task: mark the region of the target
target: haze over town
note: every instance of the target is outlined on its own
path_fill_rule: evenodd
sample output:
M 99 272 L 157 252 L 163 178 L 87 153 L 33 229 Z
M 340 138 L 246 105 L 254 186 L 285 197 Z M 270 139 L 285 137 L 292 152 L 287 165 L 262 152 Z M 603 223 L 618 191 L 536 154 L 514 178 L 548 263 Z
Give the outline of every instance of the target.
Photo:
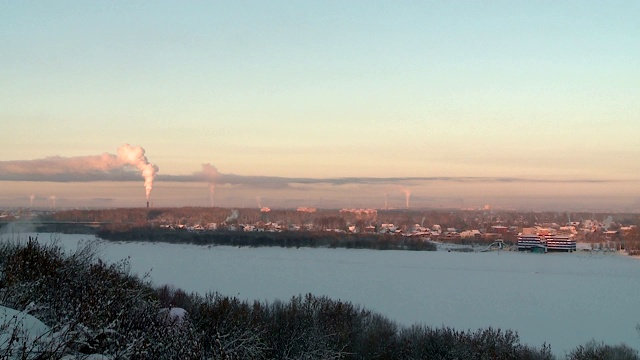
M 595 2 L 377 2 L 248 2 L 184 5 L 177 3 L 3 3 L 0 7 L 0 29 L 5 39 L 0 59 L 0 116 L 4 136 L 0 146 L 0 205 L 43 208 L 110 207 L 177 206 L 267 207 L 478 208 L 486 205 L 502 208 L 553 210 L 640 211 L 639 137 L 640 79 L 637 17 L 640 5 L 633 1 Z

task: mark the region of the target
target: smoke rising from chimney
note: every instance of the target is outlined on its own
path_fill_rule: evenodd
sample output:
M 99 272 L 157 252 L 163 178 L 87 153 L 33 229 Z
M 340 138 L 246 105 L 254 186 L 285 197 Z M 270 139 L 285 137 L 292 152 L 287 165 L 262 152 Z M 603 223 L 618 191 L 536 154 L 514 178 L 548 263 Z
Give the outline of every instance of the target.
M 540 186 L 546 184 L 568 186 L 575 185 L 601 187 L 619 184 L 637 184 L 637 180 L 574 178 L 557 179 L 546 178 L 488 177 L 346 177 L 321 178 L 244 175 L 219 173 L 215 167 L 210 164 L 202 164 L 202 170 L 186 175 L 157 174 L 159 168 L 147 160 L 144 149 L 126 144 L 117 150 L 117 154 L 106 153 L 95 155 L 70 157 L 54 156 L 38 159 L 0 161 L 0 181 L 17 181 L 74 183 L 100 181 L 124 182 L 139 181 L 141 175 L 144 180 L 145 194 L 148 201 L 155 181 L 209 184 L 210 205 L 214 205 L 215 195 L 220 199 L 221 192 L 230 189 L 244 192 L 242 196 L 234 197 L 227 201 L 235 201 L 240 198 L 250 200 L 259 191 L 273 190 L 270 196 L 274 199 L 284 192 L 295 191 L 297 197 L 305 196 L 313 191 L 321 191 L 320 195 L 313 194 L 313 198 L 320 198 L 320 204 L 342 201 L 344 199 L 326 200 L 329 189 L 346 192 L 358 186 L 367 186 L 368 191 L 378 191 L 378 186 L 384 193 L 384 208 L 394 207 L 393 194 L 400 190 L 405 196 L 405 207 L 410 208 L 411 192 L 403 186 L 420 189 L 427 184 L 453 184 L 457 186 L 468 184 L 506 184 L 515 188 L 518 183 Z M 34 205 L 35 200 L 47 201 L 46 194 L 30 198 L 30 206 Z M 38 188 L 30 191 L 48 193 L 56 191 Z M 69 204 L 70 196 L 65 194 L 64 204 Z M 22 193 L 20 203 L 24 204 L 26 194 Z M 419 203 L 412 206 L 424 204 L 423 197 Z M 282 201 L 278 198 L 267 202 Z M 259 207 L 264 206 L 259 199 Z M 49 199 L 52 207 L 54 201 Z M 462 200 L 457 201 L 463 206 Z
M 99 155 L 68 157 L 53 156 L 41 159 L 12 161 L 0 161 L 0 179 L 12 181 L 41 181 L 64 182 L 105 181 L 129 181 L 133 179 L 131 167 L 137 168 L 144 179 L 145 192 L 148 201 L 158 168 L 155 164 L 150 164 L 145 155 L 145 151 L 142 147 L 125 144 L 117 149 L 117 155 L 106 153 Z
M 216 180 L 220 174 L 214 166 L 209 163 L 204 163 L 206 164 L 202 164 L 202 169 L 200 174 L 205 180 L 209 182 L 209 190 L 211 206 L 212 208 L 214 205 L 214 200 Z
M 210 201 L 211 207 L 214 207 L 214 201 L 215 187 L 215 183 L 210 183 L 209 186 L 210 197 Z
M 238 211 L 234 209 L 229 216 L 225 219 L 225 223 L 233 222 L 233 221 L 237 220 L 239 216 L 239 212 Z
M 128 144 L 123 144 L 118 150 L 118 160 L 123 164 L 133 165 L 139 169 L 144 180 L 145 191 L 147 200 L 149 200 L 151 191 L 153 187 L 153 181 L 158 170 L 158 167 L 149 163 L 145 155 L 145 150 L 138 146 L 132 146 Z
M 408 189 L 404 187 L 401 187 L 401 191 L 405 194 L 405 200 L 407 210 L 410 207 L 410 203 L 411 191 Z

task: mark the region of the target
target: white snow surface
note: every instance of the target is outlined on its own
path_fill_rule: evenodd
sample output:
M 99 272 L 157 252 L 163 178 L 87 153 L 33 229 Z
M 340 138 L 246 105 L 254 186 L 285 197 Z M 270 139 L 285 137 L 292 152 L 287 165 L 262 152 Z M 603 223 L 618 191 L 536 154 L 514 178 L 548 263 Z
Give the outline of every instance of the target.
M 26 355 L 28 359 L 32 359 L 41 358 L 38 352 L 43 349 L 50 348 L 51 343 L 56 343 L 59 339 L 60 333 L 52 333 L 50 328 L 37 318 L 23 311 L 20 311 L 0 305 L 0 353 L 3 359 L 22 359 L 22 352 L 23 346 L 33 352 Z M 85 354 L 73 355 L 69 354 L 62 357 L 62 360 L 110 360 L 111 357 L 99 354 L 95 354 L 83 355 Z M 13 335 L 17 335 L 17 339 L 12 339 Z
M 164 317 L 164 318 L 169 324 L 180 325 L 184 323 L 186 319 L 188 314 L 186 310 L 182 308 L 176 307 L 172 307 L 170 308 L 166 308 L 160 309 L 160 315 Z
M 43 323 L 38 319 L 24 312 L 3 306 L 0 306 L 0 350 L 3 354 L 11 349 L 18 352 L 24 344 L 28 348 L 36 348 L 38 342 L 46 342 L 50 333 L 50 328 Z M 12 342 L 12 334 L 17 334 L 18 338 Z
M 419 323 L 435 326 L 450 326 L 460 330 L 492 327 L 519 331 L 521 342 L 536 346 L 546 342 L 551 344 L 554 353 L 561 354 L 592 339 L 613 345 L 623 342 L 636 349 L 640 349 L 640 336 L 634 327 L 640 322 L 640 260 L 618 254 L 564 253 L 534 254 L 502 251 L 482 253 L 389 251 L 345 249 L 263 247 L 259 248 L 239 248 L 224 246 L 206 246 L 135 242 L 131 243 L 106 242 L 89 235 L 54 235 L 60 238 L 59 244 L 74 251 L 82 240 L 100 243 L 99 255 L 104 260 L 114 262 L 130 256 L 131 271 L 141 275 L 149 272 L 155 285 L 170 284 L 188 291 L 203 293 L 212 291 L 249 300 L 287 300 L 294 295 L 310 293 L 353 302 L 380 313 L 404 325 Z M 39 234 L 40 241 L 49 239 L 50 234 Z

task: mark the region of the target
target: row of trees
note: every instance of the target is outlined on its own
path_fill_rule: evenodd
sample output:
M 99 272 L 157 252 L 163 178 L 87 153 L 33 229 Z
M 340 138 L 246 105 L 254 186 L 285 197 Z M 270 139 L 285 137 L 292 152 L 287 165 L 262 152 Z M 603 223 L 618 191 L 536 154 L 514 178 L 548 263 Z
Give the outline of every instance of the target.
M 547 223 L 566 224 L 570 219 L 574 221 L 582 219 L 604 219 L 608 214 L 552 212 L 487 211 L 473 210 L 379 210 L 373 214 L 361 215 L 357 213 L 320 209 L 313 213 L 276 209 L 264 214 L 254 207 L 238 210 L 238 218 L 233 220 L 244 224 L 254 224 L 259 221 L 281 222 L 285 224 L 311 224 L 319 228 L 336 228 L 343 229 L 349 224 L 373 225 L 385 223 L 392 223 L 406 230 L 417 223 L 429 227 L 436 223 L 445 228 L 454 228 L 458 230 L 475 229 L 487 229 L 498 224 L 507 226 L 526 227 Z M 180 208 L 133 208 L 90 210 L 72 210 L 62 211 L 47 215 L 46 220 L 113 223 L 139 225 L 162 224 L 205 225 L 211 223 L 222 223 L 230 217 L 231 209 L 219 208 L 184 207 Z M 640 224 L 640 214 L 614 214 L 614 226 Z
M 345 234 L 324 231 L 320 232 L 267 232 L 217 231 L 207 231 L 197 232 L 150 227 L 135 227 L 131 228 L 105 229 L 98 231 L 97 235 L 103 239 L 114 241 L 142 241 L 180 243 L 187 243 L 199 245 L 222 245 L 244 247 L 276 246 L 283 247 L 317 247 L 392 250 L 409 250 L 432 251 L 436 250 L 435 244 L 415 238 L 407 238 L 388 235 L 370 234 Z
M 41 245 L 34 238 L 25 243 L 0 243 L 0 304 L 14 309 L 27 311 L 50 327 L 50 331 L 29 342 L 16 329 L 0 324 L 0 359 L 81 359 L 91 354 L 113 359 L 466 359 L 554 359 L 548 344 L 538 348 L 521 344 L 516 332 L 490 328 L 473 331 L 459 331 L 448 327 L 436 328 L 419 325 L 404 327 L 380 315 L 350 303 L 312 295 L 296 296 L 288 301 L 250 302 L 214 293 L 205 295 L 189 294 L 171 287 L 152 287 L 146 280 L 130 275 L 127 261 L 107 265 L 96 257 L 92 248 L 86 247 L 67 255 L 56 245 Z M 590 343 L 576 349 L 567 355 L 567 359 L 639 359 L 637 352 L 623 345 L 615 346 Z
M 624 236 L 624 243 L 626 247 L 627 251 L 629 255 L 637 256 L 640 255 L 640 228 L 636 228 L 632 229 L 629 233 Z

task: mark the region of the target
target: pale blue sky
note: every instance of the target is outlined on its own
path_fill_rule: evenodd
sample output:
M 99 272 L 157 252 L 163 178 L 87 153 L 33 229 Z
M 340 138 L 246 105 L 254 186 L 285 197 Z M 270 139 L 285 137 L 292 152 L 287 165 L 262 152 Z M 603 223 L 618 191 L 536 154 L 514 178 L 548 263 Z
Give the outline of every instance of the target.
M 0 147 L 0 161 L 36 159 L 56 155 L 72 157 L 113 152 L 124 143 L 140 145 L 162 174 L 188 174 L 199 170 L 202 163 L 212 163 L 223 173 L 292 177 L 497 176 L 564 179 L 640 179 L 640 1 L 289 1 L 177 2 L 17 1 L 0 3 L 0 118 L 4 135 Z

